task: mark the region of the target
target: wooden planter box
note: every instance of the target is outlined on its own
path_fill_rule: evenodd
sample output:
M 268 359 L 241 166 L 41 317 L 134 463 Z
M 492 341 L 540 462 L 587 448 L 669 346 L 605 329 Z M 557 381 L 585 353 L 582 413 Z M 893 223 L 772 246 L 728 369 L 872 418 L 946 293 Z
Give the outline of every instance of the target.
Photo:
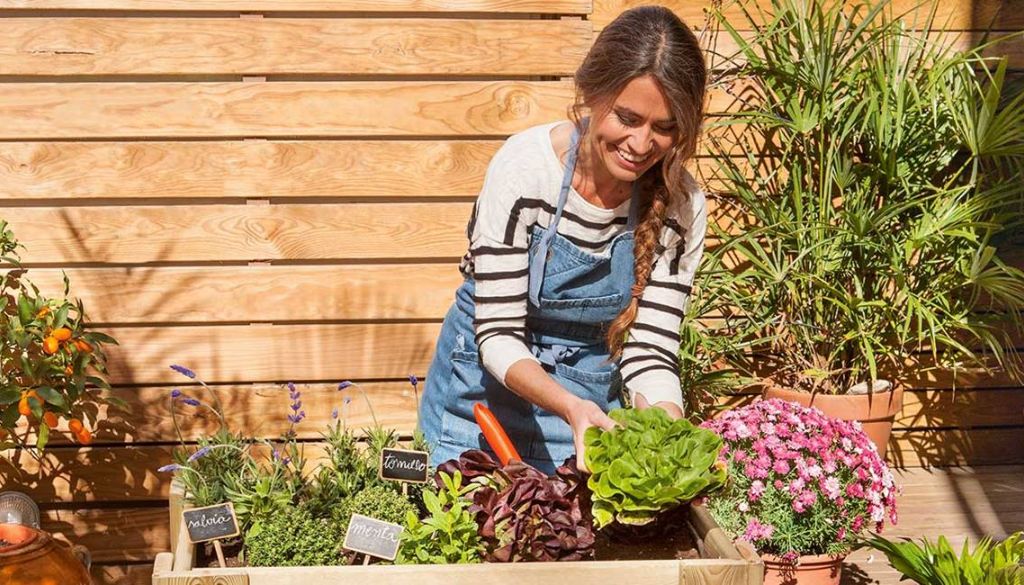
M 690 560 L 619 561 L 588 561 L 555 563 L 488 563 L 468 565 L 401 565 L 229 568 L 193 568 L 194 548 L 178 529 L 182 500 L 180 491 L 171 489 L 171 520 L 172 552 L 158 554 L 154 564 L 153 585 L 334 585 L 345 583 L 364 585 L 477 585 L 482 583 L 497 585 L 759 585 L 763 583 L 763 565 L 754 551 L 743 543 L 733 543 L 717 525 L 703 506 L 694 506 L 690 526 L 695 536 L 702 559 Z

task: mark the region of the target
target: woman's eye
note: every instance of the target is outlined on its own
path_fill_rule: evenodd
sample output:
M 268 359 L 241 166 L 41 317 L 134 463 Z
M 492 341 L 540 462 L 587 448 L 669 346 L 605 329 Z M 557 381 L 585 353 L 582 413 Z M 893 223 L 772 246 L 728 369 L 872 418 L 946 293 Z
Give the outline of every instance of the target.
M 620 123 L 627 126 L 632 126 L 635 124 L 635 120 L 632 117 L 626 116 L 620 113 L 615 113 Z

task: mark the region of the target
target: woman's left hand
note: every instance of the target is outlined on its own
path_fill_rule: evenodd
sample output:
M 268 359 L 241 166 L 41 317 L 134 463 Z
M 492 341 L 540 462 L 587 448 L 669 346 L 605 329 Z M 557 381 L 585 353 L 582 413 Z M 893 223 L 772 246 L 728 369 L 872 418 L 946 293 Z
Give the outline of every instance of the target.
M 683 418 L 684 414 L 680 406 L 674 403 L 666 401 L 657 402 L 653 405 L 650 405 L 642 394 L 636 393 L 634 396 L 634 407 L 638 409 L 652 408 L 650 407 L 660 408 L 666 412 L 671 419 L 679 419 Z

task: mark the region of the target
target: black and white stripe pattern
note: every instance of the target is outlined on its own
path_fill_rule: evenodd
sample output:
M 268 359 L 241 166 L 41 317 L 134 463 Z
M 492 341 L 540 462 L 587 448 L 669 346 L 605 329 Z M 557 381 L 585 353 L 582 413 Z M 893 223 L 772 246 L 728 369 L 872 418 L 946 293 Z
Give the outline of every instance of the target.
M 501 381 L 509 366 L 521 359 L 535 359 L 525 343 L 528 278 L 528 249 L 532 226 L 548 226 L 555 211 L 563 169 L 551 145 L 550 132 L 555 123 L 532 128 L 510 138 L 494 157 L 466 230 L 471 243 L 459 269 L 475 279 L 475 331 L 484 366 Z M 620 368 L 627 389 L 642 393 L 649 402 L 668 401 L 683 405 L 678 375 L 679 328 L 694 275 L 702 253 L 706 223 L 703 194 L 693 186 L 692 197 L 669 211 L 659 242 L 650 281 L 640 301 L 638 316 L 624 347 Z M 613 210 L 593 206 L 572 190 L 558 226 L 558 233 L 586 252 L 597 255 L 607 254 L 610 242 L 626 229 L 629 201 Z

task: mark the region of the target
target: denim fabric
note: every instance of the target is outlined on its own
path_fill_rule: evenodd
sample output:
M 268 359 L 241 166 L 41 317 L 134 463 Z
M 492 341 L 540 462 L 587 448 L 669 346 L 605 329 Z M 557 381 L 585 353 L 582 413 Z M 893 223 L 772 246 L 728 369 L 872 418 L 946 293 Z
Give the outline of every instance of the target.
M 547 372 L 569 392 L 598 404 L 606 412 L 620 405 L 621 379 L 616 365 L 610 362 L 604 335 L 605 328 L 629 303 L 633 283 L 634 245 L 637 193 L 633 193 L 627 230 L 617 236 L 603 255 L 596 255 L 581 249 L 557 233 L 576 161 L 579 136 L 574 132 L 556 211 L 547 229 L 535 227 L 530 237 L 530 265 L 527 337 L 531 348 Z M 571 428 L 560 418 L 517 396 L 486 370 L 481 363 L 473 329 L 475 281 L 468 277 L 456 292 L 455 302 L 446 315 L 427 377 L 419 414 L 420 426 L 432 448 L 431 464 L 435 466 L 475 447 L 490 451 L 473 416 L 473 404 L 482 401 L 493 411 L 525 461 L 549 473 L 575 453 Z

